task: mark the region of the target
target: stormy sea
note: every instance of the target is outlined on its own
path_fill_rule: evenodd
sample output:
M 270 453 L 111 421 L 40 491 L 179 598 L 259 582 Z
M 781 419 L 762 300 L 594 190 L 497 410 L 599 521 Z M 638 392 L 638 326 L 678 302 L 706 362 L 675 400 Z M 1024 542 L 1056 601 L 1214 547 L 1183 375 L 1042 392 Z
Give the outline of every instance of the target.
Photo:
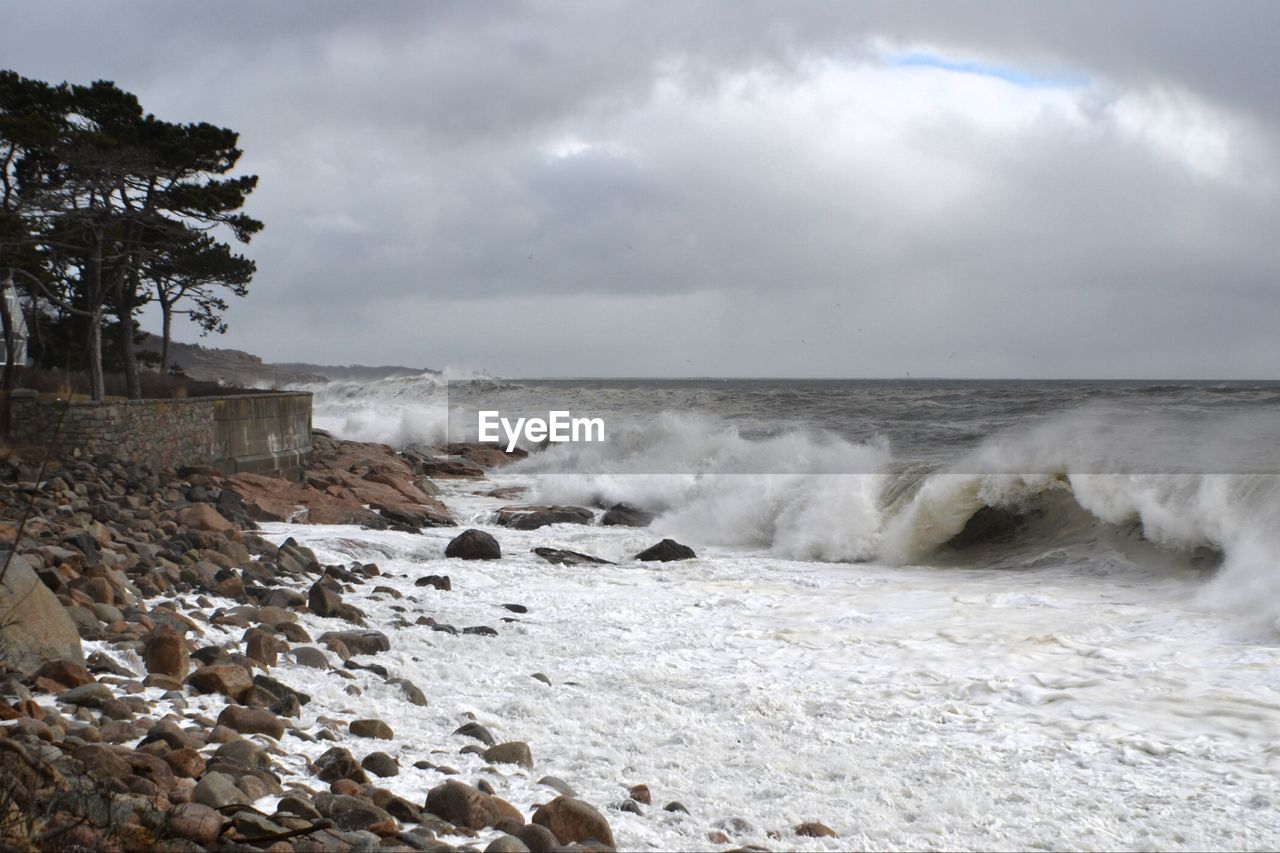
M 544 754 L 538 771 L 569 780 L 586 799 L 604 804 L 625 798 L 625 782 L 645 782 L 656 792 L 651 814 L 609 813 L 619 841 L 629 848 L 696 849 L 719 826 L 738 843 L 773 844 L 770 832 L 815 820 L 838 830 L 840 838 L 798 838 L 807 848 L 1161 849 L 1276 848 L 1280 836 L 1280 382 L 663 380 L 514 381 L 426 375 L 316 386 L 315 425 L 343 438 L 404 446 L 476 439 L 478 410 L 544 416 L 552 409 L 604 420 L 604 441 L 531 446 L 529 456 L 482 481 L 440 480 L 441 496 L 460 524 L 492 532 L 502 540 L 504 560 L 458 565 L 441 554 L 456 529 L 429 529 L 421 535 L 343 527 L 267 524 L 273 537 L 293 536 L 326 561 L 372 560 L 398 574 L 448 571 L 468 594 L 447 599 L 452 613 L 486 619 L 497 601 L 522 601 L 529 613 L 503 629 L 503 643 L 475 642 L 462 660 L 441 652 L 430 631 L 403 631 L 386 663 L 492 727 L 515 726 Z M 512 502 L 606 508 L 625 502 L 655 516 L 648 527 L 557 524 L 525 532 L 494 526 L 494 511 Z M 637 562 L 634 555 L 664 537 L 689 545 L 698 557 L 671 563 Z M 535 546 L 568 549 L 610 561 L 590 566 L 552 565 L 530 553 Z M 436 705 L 405 710 L 427 722 L 447 712 Z M 391 616 L 369 601 L 370 623 Z

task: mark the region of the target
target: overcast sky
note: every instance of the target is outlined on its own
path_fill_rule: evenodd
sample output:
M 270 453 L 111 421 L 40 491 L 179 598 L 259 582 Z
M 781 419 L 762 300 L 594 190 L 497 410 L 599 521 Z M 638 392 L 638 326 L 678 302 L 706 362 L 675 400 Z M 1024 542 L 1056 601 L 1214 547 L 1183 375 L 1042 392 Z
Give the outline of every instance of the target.
M 1280 355 L 1280 3 L 807 3 L 803 2 L 307 3 L 39 2 L 8 4 L 0 34 L 0 65 L 46 81 L 112 79 L 164 120 L 206 120 L 240 131 L 244 170 L 262 176 L 249 210 L 267 225 L 246 250 L 260 265 L 250 296 L 231 310 L 229 334 L 203 342 L 246 349 L 271 360 L 477 368 L 508 376 L 942 376 L 1276 378 Z

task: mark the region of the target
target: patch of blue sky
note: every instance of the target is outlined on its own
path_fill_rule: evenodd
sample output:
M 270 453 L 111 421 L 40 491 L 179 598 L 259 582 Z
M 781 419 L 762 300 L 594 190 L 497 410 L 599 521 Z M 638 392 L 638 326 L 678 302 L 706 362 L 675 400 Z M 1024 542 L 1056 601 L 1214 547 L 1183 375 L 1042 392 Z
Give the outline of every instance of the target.
M 889 57 L 886 62 L 893 67 L 916 67 L 933 68 L 951 72 L 991 77 L 1024 88 L 1082 88 L 1090 82 L 1086 76 L 1078 74 L 1037 74 L 1018 68 L 979 61 L 953 59 L 942 55 L 924 52 L 910 52 Z

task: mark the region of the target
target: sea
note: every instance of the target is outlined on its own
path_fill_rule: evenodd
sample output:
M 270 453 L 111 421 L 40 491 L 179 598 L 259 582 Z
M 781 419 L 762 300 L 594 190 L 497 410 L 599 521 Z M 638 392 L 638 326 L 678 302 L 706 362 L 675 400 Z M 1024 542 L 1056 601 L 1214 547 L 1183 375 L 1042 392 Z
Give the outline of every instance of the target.
M 372 685 L 359 697 L 317 686 L 319 714 L 379 708 L 396 729 L 425 733 L 399 748 L 402 767 L 446 756 L 467 781 L 484 772 L 480 760 L 437 735 L 474 717 L 500 737 L 530 743 L 536 769 L 515 771 L 505 784 L 521 809 L 552 796 L 538 779 L 557 776 L 603 810 L 626 849 L 711 849 L 708 832 L 773 849 L 1275 849 L 1280 846 L 1280 382 L 853 380 L 515 380 L 428 374 L 315 386 L 314 425 L 342 438 L 405 446 L 474 439 L 481 409 L 519 418 L 563 411 L 604 421 L 604 441 L 527 446 L 529 456 L 482 481 L 439 480 L 443 499 L 461 524 L 495 534 L 505 556 L 494 563 L 444 560 L 442 550 L 457 528 L 412 534 L 345 527 L 267 525 L 276 540 L 292 536 L 329 562 L 376 562 L 406 598 L 351 599 L 381 625 L 421 614 L 460 625 L 494 625 L 497 639 L 401 627 L 378 662 L 419 684 L 430 706 L 409 706 L 391 687 Z M 494 511 L 511 503 L 573 504 L 601 511 L 622 501 L 656 514 L 647 529 L 565 524 L 518 532 L 494 525 Z M 697 558 L 673 563 L 639 563 L 633 556 L 664 537 L 691 546 Z M 534 547 L 568 548 L 612 561 L 595 567 L 551 565 L 531 553 Z M 422 794 L 442 779 L 434 770 L 409 769 L 399 782 Z M 655 799 L 640 815 L 615 808 L 641 782 Z M 801 838 L 792 827 L 819 820 L 839 838 Z M 412 584 L 424 574 L 450 574 L 451 593 Z M 497 487 L 527 488 L 519 499 L 489 495 Z

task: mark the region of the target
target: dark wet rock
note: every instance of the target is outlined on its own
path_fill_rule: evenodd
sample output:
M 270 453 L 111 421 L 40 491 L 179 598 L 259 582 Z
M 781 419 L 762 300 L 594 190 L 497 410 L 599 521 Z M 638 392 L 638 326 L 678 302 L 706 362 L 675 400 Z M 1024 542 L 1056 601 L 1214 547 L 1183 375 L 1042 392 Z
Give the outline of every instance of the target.
M 218 716 L 217 723 L 244 734 L 263 734 L 279 740 L 284 736 L 284 723 L 273 713 L 265 709 L 228 705 Z
M 193 748 L 183 748 L 170 751 L 163 758 L 170 767 L 176 777 L 197 779 L 204 773 L 206 766 L 205 758 Z
M 533 762 L 531 751 L 527 743 L 519 741 L 514 741 L 495 745 L 484 751 L 483 757 L 486 761 L 496 764 L 512 764 L 522 766 L 526 768 L 532 768 Z
M 332 747 L 313 762 L 321 781 L 332 783 L 340 779 L 348 779 L 360 784 L 368 784 L 368 778 L 359 764 L 349 750 L 341 747 Z
M 428 701 L 424 693 L 411 680 L 404 678 L 389 678 L 388 683 L 399 686 L 405 697 L 411 704 L 424 707 L 428 705 Z
M 577 792 L 568 783 L 557 777 L 551 776 L 545 776 L 538 780 L 538 784 L 549 787 L 561 794 L 566 796 L 577 797 Z
M 236 736 L 233 731 L 223 728 L 233 735 L 233 739 L 226 741 L 215 751 L 211 762 L 221 762 L 236 765 L 240 767 L 259 770 L 271 770 L 272 762 L 270 755 L 262 748 L 250 740 Z M 209 742 L 217 742 L 211 737 Z
M 548 686 L 552 685 L 551 679 L 545 674 L 541 672 L 536 672 L 530 675 L 534 679 L 539 681 Z
M 452 591 L 452 585 L 449 576 L 433 575 L 421 577 L 415 581 L 415 586 L 430 586 L 441 591 Z
M 496 745 L 496 740 L 486 727 L 477 722 L 467 722 L 455 730 L 453 734 L 459 734 L 476 739 L 488 747 Z
M 558 847 L 560 843 L 554 834 L 550 829 L 537 823 L 529 823 L 513 834 L 520 839 L 532 853 L 548 853 Z
M 231 804 L 250 804 L 250 799 L 236 786 L 232 776 L 219 772 L 207 772 L 195 787 L 192 792 L 191 798 L 192 802 L 214 809 L 220 809 Z
M 299 665 L 319 669 L 327 669 L 330 665 L 328 659 L 322 650 L 309 646 L 300 646 L 289 650 Z
M 284 796 L 278 803 L 276 809 L 277 813 L 284 813 L 293 815 L 313 821 L 319 820 L 322 816 L 318 810 L 309 802 L 299 797 L 291 796 Z
M 643 811 L 640 806 L 635 800 L 627 799 L 613 805 L 617 810 L 638 815 L 642 815 Z
M 220 835 L 227 820 L 210 806 L 197 802 L 189 802 L 176 805 L 167 813 L 165 827 L 168 835 L 206 847 L 212 845 Z
M 493 826 L 505 818 L 511 817 L 523 822 L 523 816 L 509 804 L 500 799 L 486 794 L 471 786 L 456 780 L 449 780 L 431 789 L 426 798 L 425 811 L 458 826 L 474 830 L 478 830 Z
M 493 840 L 489 845 L 485 847 L 484 853 L 530 853 L 530 850 L 525 843 L 515 836 L 508 834 L 503 834 Z
M 651 794 L 647 785 L 643 784 L 638 784 L 629 788 L 628 793 L 630 798 L 635 801 L 646 805 L 651 804 Z
M 360 764 L 363 769 L 379 777 L 388 778 L 397 776 L 401 771 L 397 760 L 384 752 L 373 752 L 366 756 Z
M 628 503 L 618 503 L 607 509 L 600 521 L 601 526 L 613 526 L 648 527 L 656 516 L 654 514 Z
M 143 653 L 143 659 L 148 672 L 152 674 L 163 675 L 180 680 L 186 677 L 190 670 L 189 652 L 185 642 L 176 630 L 168 625 L 162 625 L 147 637 Z
M 105 685 L 94 682 L 85 684 L 65 691 L 59 695 L 59 701 L 65 704 L 100 709 L 107 703 L 115 698 L 115 694 Z
M 635 559 L 642 561 L 676 561 L 696 558 L 696 554 L 692 549 L 671 539 L 663 539 L 661 542 L 637 554 Z
M 445 552 L 446 558 L 472 559 L 500 559 L 502 553 L 498 542 L 491 534 L 475 529 L 469 529 L 464 531 L 448 543 Z
M 509 603 L 500 605 L 505 609 L 511 612 L 522 614 L 528 613 L 528 609 L 525 605 L 512 603 Z
M 344 631 L 342 632 L 327 632 L 321 635 L 319 639 L 322 643 L 331 640 L 340 641 L 354 655 L 372 655 L 391 649 L 389 640 L 385 634 L 377 631 Z
M 262 674 L 255 674 L 253 678 L 253 684 L 268 691 L 278 698 L 294 697 L 300 705 L 307 705 L 311 700 L 311 696 L 295 689 L 269 676 Z
M 344 662 L 344 668 L 351 670 L 360 670 L 372 672 L 379 675 L 385 679 L 389 677 L 389 671 L 383 666 L 379 664 L 363 664 L 353 660 L 349 659 Z
M 31 677 L 34 682 L 43 679 L 56 683 L 64 688 L 73 688 L 94 682 L 94 677 L 86 667 L 76 662 L 62 659 L 47 662 L 38 668 Z
M 839 836 L 833 829 L 819 822 L 812 821 L 799 824 L 792 829 L 796 835 L 803 837 L 827 837 L 838 838 Z
M 278 639 L 272 631 L 261 628 L 252 628 L 245 634 L 245 653 L 247 657 L 267 667 L 274 667 L 277 663 L 278 653 L 288 647 Z
M 494 628 L 486 626 L 468 626 L 463 628 L 461 633 L 468 635 L 489 636 L 498 636 L 498 632 Z
M 580 799 L 560 795 L 550 802 L 539 807 L 533 816 L 532 822 L 547 827 L 561 844 L 590 841 L 596 841 L 611 847 L 616 846 L 612 832 L 605 817 L 592 806 Z
M 615 565 L 612 562 L 579 552 L 568 550 L 545 547 L 538 547 L 531 550 L 536 555 L 549 563 L 572 566 L 583 565 Z
M 187 677 L 186 682 L 200 693 L 218 693 L 237 701 L 252 688 L 253 684 L 249 671 L 240 666 L 232 664 L 212 664 L 200 668 Z
M 366 738 L 391 740 L 395 737 L 392 728 L 382 720 L 374 719 L 360 719 L 350 722 L 349 730 L 353 735 Z
M 594 513 L 585 507 L 555 505 L 551 506 L 532 506 L 512 506 L 499 509 L 495 516 L 495 523 L 501 526 L 519 530 L 532 530 L 555 524 L 591 524 L 594 519 Z
M 687 807 L 679 801 L 672 801 L 663 806 L 663 810 L 669 812 L 677 812 L 687 814 L 689 814 Z

